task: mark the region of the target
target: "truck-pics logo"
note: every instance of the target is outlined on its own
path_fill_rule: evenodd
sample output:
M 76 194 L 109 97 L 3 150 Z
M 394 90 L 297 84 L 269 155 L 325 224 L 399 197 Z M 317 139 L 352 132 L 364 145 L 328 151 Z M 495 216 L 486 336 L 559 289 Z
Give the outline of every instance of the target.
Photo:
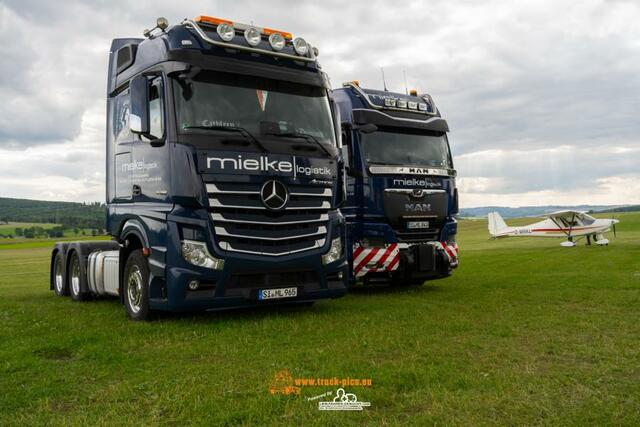
M 294 385 L 294 381 L 289 369 L 285 369 L 276 373 L 269 386 L 269 393 L 273 395 L 274 394 L 279 394 L 288 395 L 293 394 L 300 395 L 301 389 L 300 387 Z
M 342 388 L 337 389 L 335 397 L 330 401 L 324 401 L 318 402 L 318 410 L 341 411 L 362 411 L 366 407 L 372 406 L 370 402 L 358 401 L 357 396 L 353 393 L 348 393 Z
M 332 170 L 325 166 L 308 166 L 297 164 L 296 156 L 292 157 L 292 161 L 282 160 L 270 160 L 269 155 L 263 155 L 256 158 L 245 158 L 241 155 L 234 157 L 206 157 L 206 164 L 208 169 L 214 169 L 219 172 L 256 171 L 267 173 L 273 173 L 292 174 L 294 178 L 298 175 L 309 176 L 319 175 L 324 176 L 332 176 Z

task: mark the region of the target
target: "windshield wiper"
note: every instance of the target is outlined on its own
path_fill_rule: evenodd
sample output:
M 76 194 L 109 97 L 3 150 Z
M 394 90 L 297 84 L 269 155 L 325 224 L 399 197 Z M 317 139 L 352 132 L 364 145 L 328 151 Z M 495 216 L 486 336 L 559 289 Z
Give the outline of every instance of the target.
M 265 134 L 269 135 L 285 137 L 294 138 L 299 138 L 316 143 L 329 157 L 333 157 L 333 155 L 317 138 L 312 135 L 307 133 L 297 132 L 268 132 Z
M 214 125 L 204 126 L 206 125 L 196 125 L 192 126 L 183 126 L 183 130 L 194 129 L 210 130 L 219 131 L 223 131 L 239 133 L 246 137 L 246 138 L 250 140 L 264 152 L 268 151 L 263 144 L 248 131 L 241 127 L 233 127 Z

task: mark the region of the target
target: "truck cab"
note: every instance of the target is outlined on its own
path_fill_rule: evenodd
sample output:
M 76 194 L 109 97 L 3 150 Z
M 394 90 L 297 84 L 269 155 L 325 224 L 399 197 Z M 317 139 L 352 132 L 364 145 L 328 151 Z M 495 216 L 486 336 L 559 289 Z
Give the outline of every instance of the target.
M 205 16 L 171 26 L 163 19 L 143 38 L 113 39 L 109 60 L 107 100 L 106 172 L 107 228 L 113 242 L 81 242 L 57 244 L 52 254 L 51 288 L 59 295 L 69 294 L 77 300 L 97 295 L 117 295 L 123 302 L 130 317 L 144 320 L 152 310 L 202 310 L 283 303 L 306 303 L 345 295 L 348 275 L 345 247 L 345 222 L 339 208 L 345 199 L 338 113 L 327 78 L 317 59 L 318 49 L 287 32 Z
M 362 282 L 392 281 L 402 283 L 421 283 L 425 280 L 446 277 L 458 266 L 458 248 L 456 242 L 457 224 L 454 216 L 458 211 L 458 195 L 454 169 L 447 135 L 449 128 L 447 122 L 441 116 L 431 96 L 413 91 L 409 94 L 361 88 L 358 82 L 350 82 L 333 91 L 342 119 L 343 155 L 347 172 L 347 200 L 342 210 L 347 222 L 347 242 L 351 283 Z

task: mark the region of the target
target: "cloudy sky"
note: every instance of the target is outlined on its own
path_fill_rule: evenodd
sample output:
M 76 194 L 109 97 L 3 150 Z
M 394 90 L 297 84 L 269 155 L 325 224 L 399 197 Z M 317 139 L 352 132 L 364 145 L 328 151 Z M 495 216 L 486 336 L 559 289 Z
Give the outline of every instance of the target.
M 606 204 L 640 203 L 640 2 L 619 0 L 543 1 L 376 1 L 231 1 L 90 1 L 0 0 L 0 196 L 69 201 L 104 201 L 104 163 L 106 68 L 110 40 L 115 37 L 138 36 L 160 16 L 168 17 L 170 23 L 203 14 L 283 29 L 304 37 L 320 49 L 320 59 L 335 88 L 345 81 L 357 79 L 366 87 L 381 88 L 380 67 L 384 67 L 389 89 L 404 92 L 403 69 L 407 74 L 408 87 L 431 93 L 452 128 L 450 136 L 463 206 L 569 204 L 589 203 Z

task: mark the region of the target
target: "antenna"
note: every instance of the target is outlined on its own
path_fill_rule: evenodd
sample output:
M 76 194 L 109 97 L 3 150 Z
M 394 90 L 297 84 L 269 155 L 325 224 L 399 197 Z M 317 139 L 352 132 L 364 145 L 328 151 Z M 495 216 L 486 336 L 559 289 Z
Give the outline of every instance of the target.
M 408 90 L 406 74 L 406 70 L 404 68 L 403 71 L 404 80 L 405 90 L 405 94 L 408 95 Z
M 379 67 L 381 68 L 381 72 L 382 76 L 383 84 L 384 91 L 388 91 L 387 87 L 386 86 L 385 76 L 383 67 Z

